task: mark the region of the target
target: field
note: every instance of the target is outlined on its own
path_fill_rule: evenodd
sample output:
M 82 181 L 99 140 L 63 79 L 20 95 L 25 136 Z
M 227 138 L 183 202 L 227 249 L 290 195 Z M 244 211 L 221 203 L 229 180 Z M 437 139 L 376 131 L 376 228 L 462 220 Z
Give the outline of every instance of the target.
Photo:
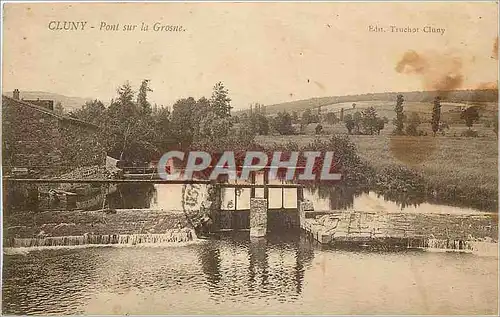
M 290 113 L 296 111 L 300 113 L 308 109 L 314 110 L 321 106 L 322 112 L 326 111 L 340 111 L 340 108 L 348 109 L 352 109 L 352 104 L 355 103 L 357 108 L 361 109 L 362 107 L 373 106 L 379 111 L 392 110 L 395 104 L 396 96 L 400 93 L 394 92 L 387 92 L 383 93 L 371 93 L 359 95 L 320 97 L 292 101 L 265 106 L 267 115 L 274 115 L 281 111 L 286 111 Z M 460 109 L 460 107 L 474 105 L 487 106 L 489 112 L 492 108 L 496 111 L 498 96 L 498 89 L 485 89 L 483 90 L 468 90 L 438 91 L 423 91 L 401 92 L 405 100 L 405 111 L 413 111 L 426 113 L 430 113 L 432 108 L 432 102 L 435 96 L 440 96 L 443 98 L 441 103 L 443 107 L 442 112 L 446 112 L 452 109 Z M 237 111 L 242 113 L 250 111 L 249 109 Z M 389 112 L 387 114 L 393 116 Z
M 496 140 L 496 135 L 494 132 L 492 127 L 487 127 L 482 123 L 475 123 L 471 129 L 477 131 L 480 139 L 487 138 L 487 139 Z M 347 130 L 344 123 L 340 123 L 333 125 L 325 123 L 322 123 L 323 129 L 323 133 L 327 135 L 330 134 L 346 134 Z M 444 132 L 446 137 L 460 137 L 462 133 L 468 129 L 463 123 L 450 125 Z M 426 132 L 429 136 L 432 135 L 432 131 L 430 123 L 425 123 L 419 124 L 418 129 L 420 131 Z M 393 125 L 390 123 L 385 125 L 385 129 L 381 130 L 380 135 L 390 136 L 394 129 Z M 304 134 L 312 136 L 315 132 L 315 128 L 318 124 L 313 123 L 308 125 L 304 129 Z M 300 129 L 300 125 L 295 123 L 294 128 L 298 132 Z M 439 137 L 443 137 L 441 134 Z
M 488 199 L 496 200 L 498 189 L 498 172 L 497 168 L 498 146 L 497 139 L 488 137 L 478 138 L 448 137 L 439 136 L 435 137 L 429 136 L 417 137 L 381 135 L 351 135 L 349 137 L 357 147 L 359 155 L 379 172 L 385 167 L 398 165 L 402 165 L 413 169 L 423 174 L 427 184 L 444 189 L 458 189 L 462 196 L 466 193 L 472 195 L 478 191 L 487 194 Z M 296 135 L 294 136 L 257 136 L 257 142 L 268 145 L 292 141 L 301 144 L 308 144 L 317 136 L 311 135 Z M 328 139 L 328 135 L 323 135 L 319 138 Z M 468 197 L 460 197 L 463 202 Z
M 395 117 L 394 107 L 396 102 L 390 101 L 360 101 L 358 102 L 349 102 L 326 105 L 321 107 L 321 113 L 335 112 L 338 118 L 343 107 L 344 111 L 344 114 L 351 114 L 369 107 L 374 107 L 379 117 L 386 117 L 391 120 Z M 464 103 L 441 102 L 441 110 L 442 120 L 449 123 L 453 122 L 460 121 L 460 110 L 473 104 Z M 433 106 L 433 102 L 404 102 L 404 108 L 407 113 L 416 112 L 424 120 L 430 120 Z M 495 103 L 473 103 L 479 107 L 480 117 L 483 119 L 492 118 L 496 112 L 497 107 Z

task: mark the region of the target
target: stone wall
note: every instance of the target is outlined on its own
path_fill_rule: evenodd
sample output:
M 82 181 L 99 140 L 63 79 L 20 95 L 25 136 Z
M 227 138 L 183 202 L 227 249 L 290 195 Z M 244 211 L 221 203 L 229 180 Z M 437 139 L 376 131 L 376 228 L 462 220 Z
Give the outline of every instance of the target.
M 28 212 L 4 216 L 4 241 L 14 238 L 33 238 L 39 236 L 53 237 L 66 236 L 80 236 L 85 234 L 102 235 L 148 234 L 159 234 L 164 233 L 172 229 L 188 228 L 190 227 L 183 213 L 173 213 L 168 211 L 154 210 L 149 211 L 145 210 L 119 210 L 115 213 L 71 211 L 49 211 L 36 213 L 32 212 Z
M 28 106 L 19 105 L 17 102 L 9 98 L 2 97 L 2 115 L 3 153 L 2 158 L 4 168 L 9 166 L 26 167 L 37 170 L 43 169 L 51 172 L 53 166 L 60 166 L 63 160 L 60 149 L 60 135 L 58 127 L 59 122 L 58 118 L 46 112 L 39 111 Z
M 2 111 L 3 153 L 2 157 L 4 172 L 8 172 L 8 167 L 26 167 L 35 172 L 37 176 L 57 176 L 63 173 L 68 172 L 77 167 L 97 165 L 105 165 L 105 153 L 103 147 L 100 143 L 96 127 L 81 121 L 72 118 L 61 116 L 49 110 L 18 100 L 2 96 Z

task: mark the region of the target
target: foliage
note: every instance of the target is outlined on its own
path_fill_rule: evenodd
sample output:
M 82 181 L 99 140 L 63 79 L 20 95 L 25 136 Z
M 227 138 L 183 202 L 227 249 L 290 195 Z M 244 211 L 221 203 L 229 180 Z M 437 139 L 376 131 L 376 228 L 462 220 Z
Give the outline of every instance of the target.
M 466 137 L 478 137 L 478 132 L 474 130 L 469 129 L 464 131 L 461 134 L 461 136 Z
M 149 80 L 143 80 L 136 95 L 129 82 L 124 83 L 117 90 L 118 97 L 112 100 L 107 109 L 102 102 L 97 100 L 87 103 L 80 109 L 70 115 L 94 124 L 100 127 L 99 131 L 108 155 L 130 162 L 146 162 L 159 158 L 161 154 L 171 149 L 186 149 L 195 141 L 199 142 L 203 141 L 212 142 L 218 139 L 227 137 L 234 121 L 230 114 L 231 107 L 227 89 L 220 82 L 216 84 L 210 101 L 203 97 L 196 101 L 193 97 L 181 99 L 175 102 L 171 109 L 157 106 L 153 108 L 148 100 L 148 93 L 152 91 Z M 265 130 L 265 123 L 261 123 L 261 130 Z
M 466 126 L 470 129 L 472 127 L 473 123 L 479 120 L 479 112 L 477 107 L 475 106 L 471 106 L 473 107 L 468 107 L 467 109 L 463 110 L 460 116 L 461 119 L 465 121 Z
M 218 117 L 222 118 L 231 116 L 231 111 L 232 107 L 230 103 L 231 99 L 228 96 L 228 90 L 224 86 L 222 82 L 219 82 L 214 86 L 212 95 L 210 101 L 211 107 L 212 105 L 213 110 Z
M 441 102 L 440 104 L 441 98 L 437 95 L 434 100 L 433 106 L 432 113 L 431 125 L 434 136 L 435 136 L 437 131 L 439 130 L 439 126 L 441 113 Z
M 315 134 L 321 134 L 323 130 L 323 126 L 320 124 L 318 124 L 315 128 Z
M 498 138 L 498 112 L 495 116 L 495 120 L 493 122 L 493 130 L 494 132 L 497 136 Z
M 275 131 L 282 135 L 287 135 L 294 134 L 295 132 L 292 125 L 292 119 L 289 113 L 288 113 L 284 111 L 284 112 L 277 113 L 279 114 L 272 120 L 272 126 Z
M 301 123 L 305 125 L 312 123 L 319 123 L 320 121 L 319 117 L 317 114 L 313 114 L 311 110 L 309 109 L 305 110 L 302 115 Z
M 333 169 L 342 174 L 342 184 L 346 186 L 358 186 L 362 188 L 366 187 L 372 180 L 374 176 L 373 171 L 359 156 L 355 146 L 347 136 L 343 135 L 332 135 L 326 140 L 316 138 L 307 144 L 299 145 L 295 142 L 279 143 L 274 143 L 265 147 L 272 151 L 281 151 L 285 152 L 296 151 L 318 151 L 322 153 L 329 151 L 334 152 L 333 161 L 336 165 Z M 319 170 L 316 174 L 319 175 Z
M 147 93 L 153 91 L 149 86 L 149 80 L 143 80 L 139 89 L 137 100 L 137 104 L 139 108 L 142 113 L 148 115 L 152 113 L 151 104 L 148 102 L 147 97 Z
M 402 135 L 403 133 L 405 116 L 404 113 L 404 109 L 403 105 L 404 101 L 403 95 L 399 94 L 397 97 L 395 109 L 396 114 L 396 118 L 394 120 L 395 129 L 393 133 L 396 135 Z
M 74 111 L 69 114 L 70 116 L 78 118 L 82 120 L 99 126 L 103 124 L 105 121 L 106 107 L 101 101 L 97 100 L 92 100 L 94 101 L 89 101 L 84 104 L 80 109 Z
M 355 134 L 360 134 L 360 128 L 362 116 L 360 112 L 358 111 L 356 111 L 353 116 L 352 119 L 353 117 L 354 124 Z
M 335 112 L 329 112 L 325 114 L 325 122 L 326 122 L 333 125 L 338 123 L 339 122 L 339 118 L 336 116 Z
M 374 131 L 378 131 L 379 123 L 380 122 L 375 109 L 374 107 L 369 107 L 367 108 L 362 110 L 361 113 L 361 125 L 363 128 L 365 134 L 368 134 L 373 135 Z
M 65 110 L 64 107 L 63 107 L 61 102 L 57 102 L 55 105 L 54 110 L 54 112 L 59 114 L 63 115 L 65 114 Z
M 355 125 L 353 118 L 351 114 L 346 114 L 344 117 L 344 122 L 348 131 L 349 134 L 352 134 L 352 131 Z
M 408 122 L 406 126 L 406 134 L 411 136 L 415 136 L 419 135 L 419 133 L 417 129 L 420 124 L 421 124 L 421 120 L 418 114 L 414 112 L 412 112 L 408 120 Z
M 270 129 L 269 122 L 268 118 L 260 111 L 252 111 L 249 115 L 245 114 L 241 116 L 240 122 L 241 124 L 240 131 L 244 131 L 248 134 L 259 135 L 267 135 Z

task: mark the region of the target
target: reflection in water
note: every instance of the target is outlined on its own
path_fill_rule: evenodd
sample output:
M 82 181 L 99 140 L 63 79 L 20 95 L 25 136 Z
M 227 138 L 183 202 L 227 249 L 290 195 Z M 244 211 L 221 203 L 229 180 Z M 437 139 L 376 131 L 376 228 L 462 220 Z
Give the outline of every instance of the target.
M 250 298 L 271 298 L 280 301 L 297 299 L 297 295 L 301 294 L 305 267 L 310 264 L 313 257 L 313 250 L 311 245 L 300 241 L 297 232 L 288 234 L 280 237 L 271 235 L 267 239 L 259 238 L 249 238 L 248 232 L 238 232 L 222 237 L 220 241 L 213 241 L 198 252 L 201 267 L 206 278 L 211 298 L 216 301 L 226 298 L 241 297 L 242 291 Z
M 429 203 L 420 195 L 404 193 L 382 193 L 364 190 L 340 185 L 334 186 L 321 185 L 307 186 L 304 191 L 304 198 L 312 200 L 315 210 L 339 210 L 352 209 L 366 211 L 406 211 L 429 212 L 474 212 L 478 210 Z M 182 185 L 133 185 L 126 184 L 118 186 L 117 190 L 108 196 L 109 206 L 113 208 L 146 208 L 170 210 L 182 210 Z M 237 193 L 233 189 L 229 188 L 223 191 L 223 210 L 249 209 L 250 189 L 244 189 Z M 269 207 L 278 208 L 282 206 L 288 208 L 296 208 L 296 196 L 295 189 L 285 189 L 282 195 L 281 189 L 273 189 L 274 192 L 270 190 L 270 196 Z M 206 198 L 205 191 L 198 200 L 199 205 Z
M 319 200 L 328 200 L 328 208 L 324 209 L 339 210 L 348 209 L 352 208 L 354 203 L 354 198 L 362 194 L 363 191 L 351 187 L 339 186 L 328 186 L 319 184 L 317 185 L 309 185 L 306 189 L 304 194 L 307 199 L 312 200 L 315 205 L 319 204 Z
M 386 191 L 384 192 L 376 192 L 381 196 L 387 201 L 397 202 L 401 209 L 402 210 L 408 207 L 417 207 L 426 201 L 425 193 L 416 193 L 418 192 L 411 193 L 400 191 Z
M 94 248 L 34 251 L 24 255 L 5 255 L 3 287 L 3 312 L 9 314 L 214 314 L 467 314 L 492 314 L 496 312 L 498 301 L 498 257 L 477 257 L 472 255 L 419 252 L 381 252 L 336 250 L 328 248 L 314 248 L 310 242 L 296 234 L 277 236 L 271 235 L 265 239 L 251 240 L 246 232 L 183 247 L 164 247 Z

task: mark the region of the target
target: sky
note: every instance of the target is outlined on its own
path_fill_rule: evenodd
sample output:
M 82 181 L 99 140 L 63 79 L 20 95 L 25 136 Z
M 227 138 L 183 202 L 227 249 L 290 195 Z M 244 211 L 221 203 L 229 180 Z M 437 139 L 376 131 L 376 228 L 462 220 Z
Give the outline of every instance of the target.
M 45 91 L 107 101 L 116 96 L 116 88 L 128 80 L 136 90 L 143 79 L 150 79 L 152 91 L 149 96 L 150 102 L 169 106 L 179 98 L 209 96 L 215 83 L 221 80 L 228 89 L 235 109 L 243 109 L 255 102 L 270 104 L 316 97 L 390 91 L 411 91 L 429 88 L 429 81 L 458 73 L 463 79 L 456 88 L 475 88 L 485 83 L 498 83 L 498 60 L 493 57 L 494 42 L 498 39 L 498 10 L 495 2 L 479 2 L 389 3 L 84 3 L 9 3 L 4 5 L 2 90 Z M 57 31 L 49 29 L 50 21 L 88 22 L 84 30 Z M 395 68 L 410 51 L 421 57 L 418 65 L 410 64 L 403 70 Z M 183 32 L 164 32 L 151 30 L 154 23 L 183 26 Z M 110 25 L 119 23 L 120 31 L 99 31 L 102 22 Z M 420 28 L 416 33 L 392 32 L 391 25 L 400 28 Z M 444 33 L 423 33 L 424 26 L 445 29 Z M 121 31 L 124 25 L 139 25 L 135 31 Z M 370 26 L 383 28 L 386 32 L 370 32 Z M 150 26 L 148 31 L 139 31 L 142 22 Z

